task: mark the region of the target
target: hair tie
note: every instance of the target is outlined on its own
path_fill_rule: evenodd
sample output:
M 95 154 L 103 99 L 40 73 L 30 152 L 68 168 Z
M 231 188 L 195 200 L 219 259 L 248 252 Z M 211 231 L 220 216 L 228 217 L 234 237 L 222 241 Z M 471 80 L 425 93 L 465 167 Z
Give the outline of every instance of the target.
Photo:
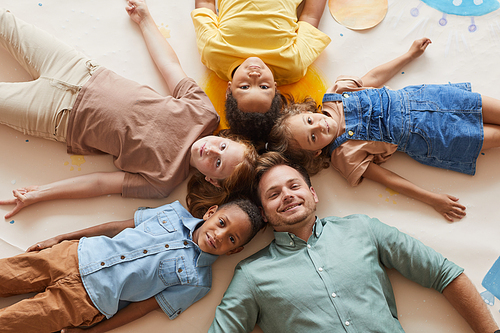
M 265 150 L 268 151 L 268 142 L 266 142 L 265 145 Z

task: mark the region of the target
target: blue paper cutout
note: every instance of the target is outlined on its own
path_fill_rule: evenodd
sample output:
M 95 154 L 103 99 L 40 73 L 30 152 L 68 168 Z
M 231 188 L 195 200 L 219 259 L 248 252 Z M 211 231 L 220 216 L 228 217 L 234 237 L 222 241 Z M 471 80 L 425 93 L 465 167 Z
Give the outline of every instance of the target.
M 469 16 L 471 19 L 471 23 L 468 27 L 469 32 L 474 32 L 478 29 L 475 23 L 474 17 L 486 15 L 500 8 L 500 3 L 496 0 L 420 0 L 422 1 L 417 7 L 410 9 L 410 14 L 414 17 L 418 17 L 420 8 L 423 2 L 424 3 L 433 8 L 441 11 L 443 15 L 438 22 L 441 26 L 445 26 L 448 22 L 447 15 Z
M 484 302 L 488 305 L 493 306 L 495 302 L 495 298 L 493 294 L 486 290 L 487 291 L 485 291 L 481 293 L 480 294 Z
M 482 282 L 483 287 L 485 287 L 490 294 L 500 300 L 500 256 L 487 273 L 484 278 Z M 486 304 L 492 305 L 494 302 L 494 297 L 492 301 L 491 296 L 490 296 L 484 292 L 481 295 Z
M 481 16 L 487 14 L 496 10 L 500 8 L 500 3 L 496 0 L 445 0 L 447 1 L 439 0 L 422 0 L 425 4 L 442 12 L 448 14 L 463 16 Z

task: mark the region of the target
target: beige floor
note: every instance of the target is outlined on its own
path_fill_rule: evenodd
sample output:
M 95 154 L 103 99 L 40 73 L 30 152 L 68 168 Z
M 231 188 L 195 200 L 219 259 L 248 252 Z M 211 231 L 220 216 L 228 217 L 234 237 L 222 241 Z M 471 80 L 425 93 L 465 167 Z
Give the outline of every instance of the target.
M 433 192 L 456 194 L 467 207 L 468 216 L 461 221 L 449 224 L 429 207 L 388 190 L 383 186 L 367 181 L 353 189 L 332 170 L 325 170 L 312 180 L 320 199 L 318 216 L 364 213 L 397 227 L 436 249 L 463 267 L 480 292 L 484 291 L 481 281 L 500 253 L 499 226 L 497 215 L 500 180 L 497 174 L 500 161 L 500 149 L 487 151 L 479 158 L 477 175 L 472 177 L 420 165 L 405 156 L 396 154 L 385 166 Z M 497 60 L 500 53 L 500 10 L 476 19 L 477 31 L 471 34 L 467 29 L 469 17 L 447 16 L 448 24 L 443 27 L 436 23 L 443 14 L 425 5 L 420 6 L 420 15 L 415 18 L 410 15 L 410 9 L 419 5 L 418 0 L 389 0 L 388 14 L 380 25 L 368 31 L 360 32 L 349 30 L 335 22 L 326 8 L 320 28 L 331 36 L 332 42 L 314 65 L 331 84 L 339 74 L 363 75 L 370 69 L 405 52 L 415 38 L 429 36 L 433 41 L 426 54 L 407 67 L 388 84 L 394 88 L 420 83 L 472 82 L 474 90 L 495 97 L 500 97 L 497 78 L 500 73 Z M 0 0 L 0 6 L 8 8 L 21 18 L 48 31 L 121 75 L 151 86 L 162 93 L 168 93 L 148 54 L 140 34 L 124 10 L 125 1 L 27 0 Z M 38 204 L 0 223 L 0 256 L 5 257 L 19 253 L 35 242 L 65 232 L 109 221 L 131 218 L 138 206 L 155 206 L 178 199 L 184 202 L 186 184 L 184 183 L 164 200 L 138 200 L 109 196 L 85 200 L 63 200 Z M 0 198 L 9 198 L 13 189 L 34 184 L 41 184 L 97 171 L 115 171 L 110 156 L 85 156 L 84 160 L 66 154 L 64 145 L 26 136 L 0 125 Z M 210 325 L 215 308 L 230 280 L 236 263 L 265 245 L 273 238 L 269 231 L 255 239 L 245 251 L 237 255 L 220 258 L 214 266 L 213 289 L 207 296 L 172 322 L 158 310 L 114 332 L 205 332 Z M 407 332 L 470 332 L 469 328 L 441 295 L 412 283 L 391 271 L 401 322 Z M 194 7 L 194 1 L 171 1 L 149 0 L 151 12 L 175 49 L 187 74 L 201 82 L 207 77 L 207 69 L 200 63 L 189 13 Z M 0 48 L 0 81 L 21 81 L 29 79 L 28 75 Z M 489 308 L 500 324 L 500 300 Z M 0 299 L 0 307 L 5 307 L 19 298 Z M 0 214 L 5 214 L 11 207 L 0 207 Z

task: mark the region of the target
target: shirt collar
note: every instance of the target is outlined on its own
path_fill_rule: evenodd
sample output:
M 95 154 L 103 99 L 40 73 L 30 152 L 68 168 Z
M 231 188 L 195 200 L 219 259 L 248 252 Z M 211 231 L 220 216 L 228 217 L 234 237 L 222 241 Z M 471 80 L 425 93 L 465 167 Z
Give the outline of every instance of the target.
M 198 267 L 211 266 L 219 256 L 211 254 L 201 251 L 196 262 L 196 266 Z
M 276 244 L 282 246 L 290 247 L 295 247 L 295 242 L 300 242 L 305 243 L 303 240 L 296 236 L 292 233 L 286 232 L 278 232 L 274 231 L 275 240 Z M 320 237 L 322 233 L 323 229 L 323 225 L 321 222 L 321 220 L 316 217 L 315 223 L 314 224 L 312 233 L 308 241 L 314 240 Z
M 200 250 L 197 245 L 197 249 L 201 252 L 200 253 L 196 262 L 196 266 L 199 267 L 209 266 L 213 264 L 218 257 L 219 256 L 207 253 Z M 181 219 L 184 226 L 190 230 L 189 237 L 192 241 L 193 237 L 193 233 L 195 230 L 197 225 L 204 220 L 192 217 L 184 216 Z
M 182 217 L 181 218 L 182 224 L 190 231 L 189 236 L 192 240 L 193 232 L 195 231 L 196 227 L 199 223 L 203 222 L 203 220 L 189 216 L 184 216 Z

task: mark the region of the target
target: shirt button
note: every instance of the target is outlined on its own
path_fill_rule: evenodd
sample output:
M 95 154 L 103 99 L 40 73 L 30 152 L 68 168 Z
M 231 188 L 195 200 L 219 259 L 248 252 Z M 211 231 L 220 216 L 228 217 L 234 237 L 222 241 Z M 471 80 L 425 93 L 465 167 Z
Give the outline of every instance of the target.
M 121 258 L 122 260 L 125 259 L 125 256 L 122 255 Z
M 332 293 L 331 297 L 332 296 L 334 298 L 337 296 L 336 293 Z
M 184 245 L 188 245 L 188 241 L 184 241 L 183 243 Z
M 311 247 L 311 245 L 309 244 L 307 244 L 307 248 L 310 249 Z
M 182 268 L 179 268 L 178 271 L 180 273 L 183 271 Z
M 346 326 L 349 326 L 350 324 L 349 320 L 348 322 L 347 320 L 345 323 Z
M 319 272 L 322 272 L 323 270 L 322 266 L 321 268 L 320 266 L 318 269 Z
M 292 246 L 294 243 L 292 241 L 288 244 Z
M 169 244 L 167 244 L 166 243 L 165 248 L 169 248 Z
M 348 133 L 349 136 L 353 136 L 354 134 L 355 133 L 351 130 L 349 130 Z
M 149 252 L 147 250 L 143 250 L 143 253 L 146 254 Z
M 101 266 L 104 266 L 106 264 L 103 262 L 101 262 Z
M 348 93 L 344 93 L 341 95 L 345 98 L 348 98 L 349 96 L 349 94 Z

